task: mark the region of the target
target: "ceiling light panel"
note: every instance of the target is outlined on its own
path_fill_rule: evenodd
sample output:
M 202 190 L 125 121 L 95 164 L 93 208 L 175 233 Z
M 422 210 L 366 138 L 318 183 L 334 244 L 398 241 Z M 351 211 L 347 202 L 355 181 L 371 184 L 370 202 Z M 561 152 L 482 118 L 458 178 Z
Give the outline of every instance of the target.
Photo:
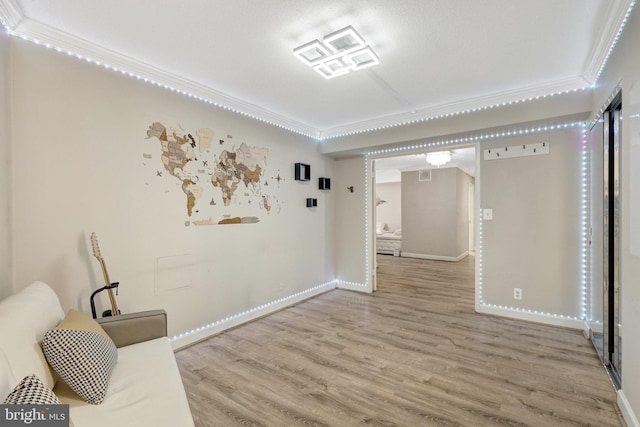
M 351 59 L 355 64 L 354 69 L 357 70 L 363 69 L 377 64 L 379 63 L 379 59 L 377 56 L 369 46 L 367 46 L 360 50 L 351 53 Z
M 307 64 L 307 65 L 312 66 L 327 58 L 333 53 L 325 47 L 318 39 L 313 41 L 305 44 L 293 50 L 294 55 Z
M 299 46 L 293 50 L 293 54 L 325 78 L 329 79 L 378 64 L 379 59 L 373 50 L 356 31 L 353 27 L 349 26 L 342 29 L 326 35 L 321 42 L 317 39 Z
M 334 52 L 347 51 L 352 51 L 366 46 L 366 44 L 360 35 L 350 26 L 349 26 L 328 35 L 323 38 L 324 43 L 332 48 Z

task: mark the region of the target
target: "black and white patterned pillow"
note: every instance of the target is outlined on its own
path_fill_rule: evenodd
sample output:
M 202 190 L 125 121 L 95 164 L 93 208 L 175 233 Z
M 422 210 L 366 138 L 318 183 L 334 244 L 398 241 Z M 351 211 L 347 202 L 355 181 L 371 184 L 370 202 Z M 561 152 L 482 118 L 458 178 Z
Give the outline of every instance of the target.
M 100 334 L 92 331 L 67 329 L 51 329 L 45 334 L 43 342 L 43 350 L 47 361 L 66 383 L 83 399 L 91 404 L 100 404 L 104 400 L 112 372 L 117 362 L 117 348 L 111 340 Z
M 4 404 L 14 404 L 18 405 L 31 404 L 40 404 L 44 405 L 55 404 L 61 404 L 60 400 L 57 397 L 35 374 L 24 377 L 21 382 L 17 385 L 7 397 L 4 402 Z

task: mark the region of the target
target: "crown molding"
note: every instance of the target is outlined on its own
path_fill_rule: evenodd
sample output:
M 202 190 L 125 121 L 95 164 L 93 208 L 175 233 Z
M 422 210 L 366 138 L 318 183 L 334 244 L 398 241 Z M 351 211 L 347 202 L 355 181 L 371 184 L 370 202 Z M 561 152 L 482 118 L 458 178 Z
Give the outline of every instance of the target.
M 415 113 L 403 113 L 374 119 L 329 129 L 322 131 L 320 140 L 324 140 L 384 129 L 453 116 L 510 105 L 587 89 L 591 86 L 582 76 L 574 77 L 539 85 L 535 85 L 474 98 L 467 99 L 460 101 L 417 110 Z
M 13 35 L 68 55 L 111 70 L 164 88 L 248 117 L 315 139 L 319 139 L 319 130 L 246 101 L 238 99 L 199 83 L 168 72 L 88 41 L 71 35 L 27 18 L 22 20 L 21 24 L 13 31 Z
M 597 42 L 592 48 L 587 62 L 585 67 L 584 78 L 591 84 L 595 84 L 599 76 L 607 61 L 610 54 L 614 47 L 630 13 L 637 0 L 621 0 L 606 2 L 609 6 L 606 16 L 604 18 L 605 24 L 599 28 L 601 29 L 600 33 L 595 35 Z
M 636 0 L 621 0 L 612 3 L 597 44 L 593 48 L 587 71 L 583 75 L 546 83 L 435 106 L 431 106 L 395 115 L 381 117 L 322 130 L 238 98 L 234 97 L 202 84 L 165 71 L 83 39 L 74 36 L 25 17 L 17 0 L 0 0 L 0 18 L 14 35 L 69 55 L 112 70 L 245 116 L 318 140 L 324 140 L 469 113 L 571 92 L 588 88 L 597 78 Z
M 24 19 L 24 14 L 19 4 L 14 0 L 0 0 L 0 22 L 6 26 L 12 32 Z

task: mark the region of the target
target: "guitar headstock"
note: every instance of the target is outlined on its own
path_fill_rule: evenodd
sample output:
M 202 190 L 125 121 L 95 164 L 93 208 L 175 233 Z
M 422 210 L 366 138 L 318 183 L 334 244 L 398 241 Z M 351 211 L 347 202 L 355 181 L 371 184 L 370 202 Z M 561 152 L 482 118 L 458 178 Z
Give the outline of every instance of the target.
M 96 233 L 92 232 L 90 237 L 91 239 L 92 246 L 93 252 L 94 258 L 95 256 L 98 260 L 102 259 L 100 250 Z

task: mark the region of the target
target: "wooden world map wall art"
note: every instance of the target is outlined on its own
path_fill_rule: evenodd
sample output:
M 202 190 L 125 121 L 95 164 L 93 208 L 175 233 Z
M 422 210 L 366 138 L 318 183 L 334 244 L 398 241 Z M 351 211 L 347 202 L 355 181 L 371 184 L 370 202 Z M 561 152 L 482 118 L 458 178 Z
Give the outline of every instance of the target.
M 143 153 L 143 165 L 149 168 L 149 180 L 145 183 L 149 186 L 166 185 L 166 193 L 181 190 L 184 195 L 185 225 L 190 226 L 237 224 L 246 224 L 257 223 L 263 215 L 278 214 L 281 209 L 281 201 L 267 190 L 273 188 L 275 192 L 283 181 L 278 170 L 269 175 L 265 172 L 269 151 L 267 147 L 251 146 L 244 142 L 237 145 L 232 142 L 233 136 L 228 134 L 223 138 L 215 135 L 211 128 L 203 128 L 193 131 L 188 131 L 179 126 L 168 128 L 160 122 L 154 122 L 148 127 L 146 139 L 157 139 L 157 154 Z M 276 185 L 270 186 L 270 181 Z

